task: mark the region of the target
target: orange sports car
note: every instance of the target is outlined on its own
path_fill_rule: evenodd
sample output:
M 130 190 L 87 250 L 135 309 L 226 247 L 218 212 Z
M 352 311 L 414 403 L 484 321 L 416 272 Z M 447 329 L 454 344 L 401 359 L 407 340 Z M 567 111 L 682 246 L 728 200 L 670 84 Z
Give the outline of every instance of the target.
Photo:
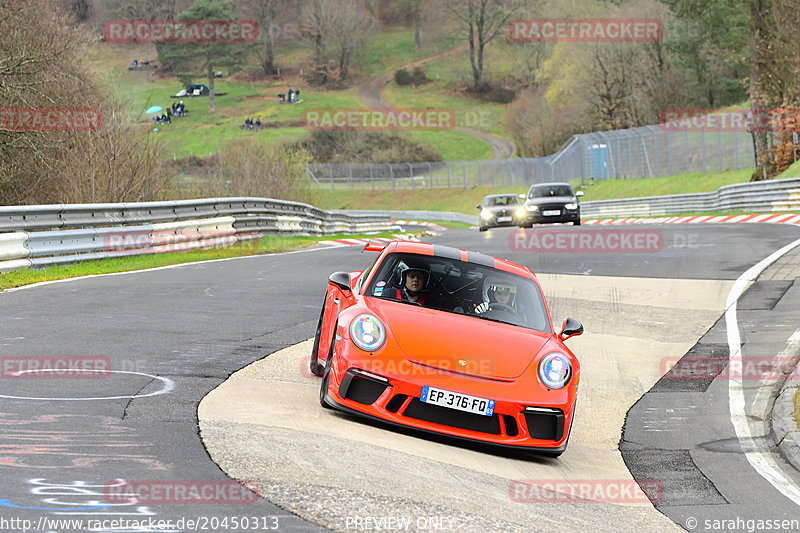
M 531 270 L 509 261 L 477 253 L 433 244 L 393 241 L 384 245 L 369 243 L 364 250 L 380 253 L 364 271 L 334 273 L 330 277 L 311 355 L 310 372 L 322 377 L 320 396 L 322 406 L 428 432 L 555 456 L 565 451 L 573 419 L 580 376 L 580 363 L 563 341 L 584 331 L 578 320 L 568 318 L 556 334 L 538 280 Z

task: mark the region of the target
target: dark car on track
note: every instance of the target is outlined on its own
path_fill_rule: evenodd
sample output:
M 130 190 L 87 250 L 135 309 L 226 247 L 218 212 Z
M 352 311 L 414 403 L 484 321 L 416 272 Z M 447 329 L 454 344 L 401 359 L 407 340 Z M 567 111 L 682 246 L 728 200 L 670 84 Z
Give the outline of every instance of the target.
M 494 195 L 489 195 L 484 198 L 482 203 L 475 206 L 480 209 L 479 218 L 479 230 L 484 231 L 491 227 L 508 226 L 516 226 L 520 225 L 524 213 L 520 199 L 514 194 L 498 194 Z
M 575 225 L 581 225 L 580 212 L 580 206 L 578 202 L 578 197 L 583 196 L 583 192 L 576 193 L 568 183 L 561 183 L 556 182 L 538 184 L 531 186 L 525 198 L 525 202 L 523 206 L 525 213 L 520 222 L 520 227 L 530 227 L 534 224 L 571 222 Z

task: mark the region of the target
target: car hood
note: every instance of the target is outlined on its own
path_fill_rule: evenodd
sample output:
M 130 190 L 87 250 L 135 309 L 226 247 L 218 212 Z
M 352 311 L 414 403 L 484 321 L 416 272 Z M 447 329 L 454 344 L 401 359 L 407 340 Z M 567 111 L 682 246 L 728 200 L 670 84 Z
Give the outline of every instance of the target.
M 485 207 L 481 208 L 494 213 L 500 211 L 508 211 L 509 213 L 513 212 L 522 207 L 522 204 L 511 204 L 513 205 L 501 206 L 493 206 Z
M 527 205 L 538 205 L 554 203 L 577 203 L 577 198 L 572 196 L 549 196 L 547 197 L 538 197 L 531 199 L 527 199 L 525 203 Z
M 521 375 L 530 365 L 535 356 L 549 340 L 550 334 L 511 325 L 494 322 L 475 317 L 440 311 L 394 302 L 378 300 L 376 307 L 404 355 L 412 362 L 461 373 L 496 379 L 514 379 Z

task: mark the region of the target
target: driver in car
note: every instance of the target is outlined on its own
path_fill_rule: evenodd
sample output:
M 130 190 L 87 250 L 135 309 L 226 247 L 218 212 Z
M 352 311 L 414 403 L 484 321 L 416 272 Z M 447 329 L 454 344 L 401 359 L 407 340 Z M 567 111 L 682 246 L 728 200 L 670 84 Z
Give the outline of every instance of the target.
M 410 267 L 403 270 L 401 274 L 401 288 L 394 288 L 394 293 L 387 294 L 399 300 L 409 301 L 417 303 L 421 305 L 425 305 L 427 298 L 423 291 L 427 284 L 429 273 L 427 269 L 420 267 Z
M 518 314 L 517 310 L 514 305 L 514 299 L 516 291 L 516 287 L 512 282 L 499 279 L 486 280 L 486 289 L 484 292 L 487 299 L 478 305 L 475 310 L 478 315 L 486 312 L 493 308 L 511 312 Z

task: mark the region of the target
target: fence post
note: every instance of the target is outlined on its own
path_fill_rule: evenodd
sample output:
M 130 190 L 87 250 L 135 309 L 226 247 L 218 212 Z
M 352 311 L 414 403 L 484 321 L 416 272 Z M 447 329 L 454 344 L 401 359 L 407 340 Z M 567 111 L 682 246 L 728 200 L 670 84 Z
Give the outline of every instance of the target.
M 349 175 L 349 182 L 350 188 L 352 191 L 353 187 L 353 181 L 352 166 L 353 165 L 348 163 Z
M 445 164 L 447 168 L 447 182 L 448 190 L 451 186 L 451 175 L 450 164 L 447 162 L 445 162 Z
M 389 163 L 390 175 L 391 187 L 394 192 L 395 189 L 395 185 L 393 172 L 393 168 L 391 163 Z
M 687 128 L 685 132 L 685 137 L 684 135 L 685 141 L 686 163 L 686 174 L 690 174 L 691 173 L 690 168 L 690 163 L 689 140 L 689 129 Z
M 429 161 L 429 163 L 427 163 L 429 168 L 430 181 L 429 185 L 429 189 L 432 189 L 433 187 L 433 172 L 432 165 Z
M 373 165 L 369 163 L 370 178 L 372 189 L 373 190 L 375 190 L 375 183 L 374 176 Z
M 335 189 L 334 188 L 334 182 L 333 175 L 332 164 L 328 163 L 329 170 L 330 182 L 331 186 L 331 190 Z
M 702 171 L 705 173 L 707 169 L 706 154 L 705 131 L 705 128 L 701 128 L 701 149 Z

